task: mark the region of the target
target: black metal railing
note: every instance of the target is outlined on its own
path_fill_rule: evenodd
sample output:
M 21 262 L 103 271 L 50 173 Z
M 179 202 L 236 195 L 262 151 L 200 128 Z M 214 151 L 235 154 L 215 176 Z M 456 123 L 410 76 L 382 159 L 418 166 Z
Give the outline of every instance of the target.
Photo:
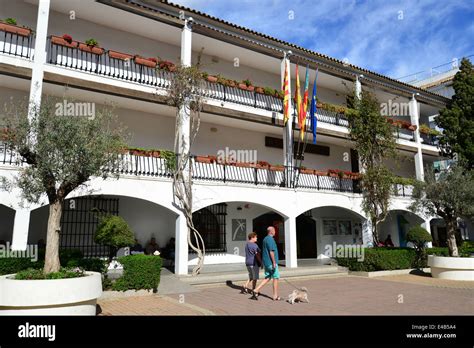
M 84 51 L 76 47 L 73 48 L 53 43 L 50 37 L 48 40 L 48 63 L 108 77 L 120 79 L 156 87 L 169 88 L 171 81 L 171 72 L 142 65 L 135 63 L 134 59 L 123 60 L 115 58 L 111 58 L 107 52 L 100 55 Z M 206 80 L 203 83 L 203 96 L 207 98 L 243 105 L 265 110 L 282 113 L 283 109 L 283 100 L 275 96 L 258 93 L 254 91 L 243 90 L 237 87 L 227 86 L 217 83 L 213 83 Z M 321 109 L 317 109 L 317 116 L 319 122 L 327 123 L 347 127 L 348 122 L 344 115 L 331 111 Z
M 425 144 L 434 146 L 438 146 L 439 144 L 439 140 L 437 136 L 436 135 L 420 133 L 420 136 L 422 140 L 422 143 Z
M 14 151 L 4 142 L 0 142 L 0 165 L 13 166 L 20 166 L 24 163 L 21 157 L 18 153 Z
M 398 184 L 393 184 L 393 193 L 395 196 L 410 197 L 413 195 L 413 191 L 414 187 L 412 185 Z
M 397 138 L 397 139 L 401 139 L 410 141 L 414 142 L 415 140 L 414 133 L 415 132 L 408 129 L 401 128 L 397 127 L 394 127 L 394 132 Z
M 20 35 L 12 33 L 5 31 L 0 31 L 0 53 L 2 53 L 25 58 L 32 58 L 33 55 L 34 39 L 33 35 L 25 36 Z
M 256 186 L 281 187 L 308 189 L 355 193 L 361 193 L 359 179 L 354 179 L 338 176 L 329 176 L 303 173 L 301 168 L 276 166 L 265 167 L 244 163 L 228 164 L 205 160 L 197 160 L 197 156 L 191 156 L 190 163 L 192 171 L 192 176 L 195 181 L 232 183 Z M 124 175 L 172 178 L 172 172 L 167 161 L 161 157 L 135 155 L 127 153 L 121 155 L 121 167 L 107 168 L 110 172 Z M 18 166 L 23 165 L 21 157 L 9 149 L 6 144 L 0 143 L 0 165 L 7 165 Z M 413 187 L 410 185 L 394 184 L 394 196 L 412 196 Z

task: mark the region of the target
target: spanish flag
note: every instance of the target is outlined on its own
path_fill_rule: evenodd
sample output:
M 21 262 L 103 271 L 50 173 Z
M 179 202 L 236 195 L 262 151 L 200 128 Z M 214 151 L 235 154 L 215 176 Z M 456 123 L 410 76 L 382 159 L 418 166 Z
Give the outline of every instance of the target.
M 290 101 L 289 80 L 290 69 L 289 68 L 289 62 L 287 59 L 285 62 L 285 68 L 283 84 L 282 89 L 284 93 L 283 108 L 283 112 L 284 124 L 286 125 L 287 122 L 290 117 L 289 103 Z
M 301 142 L 302 140 L 303 142 L 306 123 L 307 108 L 308 104 L 309 84 L 309 65 L 308 67 L 307 65 L 306 70 L 306 71 L 304 93 L 303 101 L 299 109 L 299 116 L 300 136 Z
M 294 107 L 298 116 L 299 124 L 300 122 L 300 114 L 301 102 L 300 87 L 299 74 L 298 69 L 298 65 L 296 65 L 296 74 L 295 93 L 295 107 Z M 301 128 L 301 123 L 300 126 Z

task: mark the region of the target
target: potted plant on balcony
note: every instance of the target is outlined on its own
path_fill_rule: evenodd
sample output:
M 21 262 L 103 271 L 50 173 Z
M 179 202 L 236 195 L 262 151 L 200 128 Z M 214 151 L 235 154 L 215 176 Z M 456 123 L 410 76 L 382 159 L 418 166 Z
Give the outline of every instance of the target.
M 51 37 L 51 42 L 54 44 L 70 48 L 77 48 L 78 44 L 78 42 L 73 40 L 71 36 L 67 34 L 65 34 L 61 37 L 52 35 L 54 36 Z
M 276 164 L 278 165 L 270 165 L 269 170 L 274 171 L 284 171 L 284 166 L 280 164 Z
M 12 18 L 7 18 L 4 20 L 0 20 L 0 30 L 3 31 L 8 32 L 22 36 L 26 37 L 31 35 L 32 31 L 30 28 L 17 26 L 17 22 L 16 19 Z
M 263 93 L 266 95 L 271 96 L 275 96 L 277 91 L 274 89 L 270 87 L 264 87 L 263 89 Z
M 254 91 L 254 85 L 253 87 L 252 82 L 248 79 L 246 79 L 241 82 L 244 83 L 246 88 L 245 89 L 249 91 Z M 239 86 L 240 88 L 240 83 Z
M 127 61 L 125 60 L 129 60 L 133 59 L 133 55 L 129 54 L 127 54 L 112 50 L 109 50 L 108 53 L 109 57 L 112 58 Z
M 264 94 L 264 88 L 262 87 L 255 87 L 255 92 L 260 94 Z
M 170 61 L 160 60 L 158 63 L 158 68 L 166 71 L 173 72 L 176 70 L 176 65 Z
M 429 126 L 425 124 L 421 124 L 419 130 L 420 133 L 428 135 L 429 133 L 430 135 L 430 132 L 431 128 Z
M 314 174 L 314 170 L 312 169 L 307 168 L 302 166 L 300 169 L 300 173 L 303 174 L 309 174 L 313 175 Z
M 339 170 L 330 169 L 327 171 L 328 175 L 328 176 L 338 178 L 339 176 Z
M 417 127 L 416 125 L 411 124 L 408 126 L 408 130 L 412 131 L 416 131 Z
M 82 51 L 98 55 L 102 55 L 104 53 L 104 49 L 98 46 L 98 42 L 95 38 L 90 38 L 85 41 L 85 43 L 79 43 L 79 49 Z
M 195 158 L 196 162 L 203 163 L 211 164 L 212 162 L 211 158 L 208 157 L 210 156 L 196 156 Z
M 316 169 L 312 172 L 314 172 L 314 175 L 321 176 L 328 176 L 328 172 L 326 171 L 320 170 L 316 170 Z
M 135 55 L 134 58 L 135 63 L 139 65 L 146 66 L 152 68 L 156 68 L 158 60 L 155 58 L 145 58 L 139 55 Z
M 250 168 L 251 167 L 251 163 L 247 162 L 235 162 L 235 166 L 238 167 Z
M 261 169 L 268 169 L 270 167 L 270 163 L 265 161 L 258 161 L 256 165 L 256 168 Z

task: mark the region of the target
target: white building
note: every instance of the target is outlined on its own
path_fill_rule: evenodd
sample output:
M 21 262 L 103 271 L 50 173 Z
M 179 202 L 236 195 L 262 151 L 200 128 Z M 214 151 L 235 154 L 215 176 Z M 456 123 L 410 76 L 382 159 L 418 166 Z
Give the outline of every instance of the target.
M 429 118 L 445 106 L 446 98 L 425 90 L 337 60 L 189 9 L 168 3 L 144 0 L 32 0 L 16 1 L 0 0 L 0 18 L 16 18 L 18 26 L 27 26 L 35 30 L 35 34 L 0 29 L 0 103 L 28 97 L 39 102 L 41 94 L 100 104 L 115 103 L 118 116 L 133 135 L 130 147 L 173 149 L 175 110 L 163 103 L 171 73 L 138 64 L 132 56 L 157 57 L 173 62 L 194 63 L 202 49 L 202 68 L 211 75 L 220 75 L 236 80 L 250 79 L 254 85 L 280 89 L 285 52 L 289 52 L 293 87 L 296 61 L 302 66 L 309 64 L 311 82 L 318 67 L 318 98 L 322 102 L 343 106 L 352 88 L 365 88 L 374 91 L 381 104 L 407 106 L 407 112 L 391 115 L 415 125 L 429 124 Z M 318 172 L 311 174 L 300 173 L 297 185 L 282 186 L 283 173 L 273 168 L 260 168 L 199 162 L 194 163 L 194 199 L 195 221 L 207 244 L 206 264 L 244 262 L 243 249 L 246 234 L 256 230 L 262 237 L 267 226 L 274 225 L 278 230 L 277 240 L 287 267 L 297 267 L 299 259 L 322 259 L 325 245 L 335 243 L 368 245 L 371 241 L 369 224 L 361 207 L 362 198 L 353 179 L 328 176 Z M 92 242 L 96 223 L 89 210 L 95 206 L 124 217 L 143 246 L 153 235 L 163 247 L 172 236 L 176 238 L 175 273 L 186 274 L 197 257 L 188 251 L 184 218 L 174 206 L 170 180 L 161 158 L 128 155 L 129 171 L 123 172 L 118 180 L 92 180 L 89 191 L 73 192 L 66 204 L 62 225 L 61 247 L 78 247 L 92 256 L 104 251 Z M 209 82 L 200 132 L 191 150 L 194 155 L 215 156 L 219 150 L 257 150 L 257 160 L 284 165 L 282 113 L 282 100 L 276 97 Z M 308 145 L 303 163 L 305 167 L 323 171 L 330 169 L 359 172 L 357 152 L 348 136 L 347 121 L 342 114 L 320 108 L 318 112 L 317 146 Z M 48 206 L 20 206 L 17 192 L 10 193 L 2 191 L 0 195 L 0 240 L 11 241 L 17 250 L 45 238 Z M 398 133 L 397 146 L 399 159 L 389 159 L 386 164 L 400 177 L 423 179 L 424 167 L 439 159 L 439 152 L 429 139 L 423 139 L 418 132 L 404 129 Z M 404 236 L 410 226 L 420 223 L 430 231 L 430 217 L 415 215 L 409 211 L 410 186 L 397 185 L 389 216 L 380 226 L 382 241 L 390 233 L 395 245 L 405 245 Z M 66 34 L 79 43 L 93 37 L 104 50 L 98 54 L 84 51 L 53 38 Z M 15 155 L 3 147 L 0 152 L 0 176 L 13 176 L 19 168 Z M 300 68 L 300 80 L 304 81 L 305 68 Z M 122 52 L 128 60 L 119 59 L 116 52 Z

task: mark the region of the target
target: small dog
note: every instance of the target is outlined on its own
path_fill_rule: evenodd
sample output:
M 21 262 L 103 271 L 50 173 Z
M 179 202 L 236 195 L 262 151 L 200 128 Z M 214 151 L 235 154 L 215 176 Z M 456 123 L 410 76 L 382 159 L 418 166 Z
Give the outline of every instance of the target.
M 288 294 L 288 298 L 287 302 L 291 303 L 289 304 L 293 304 L 296 302 L 302 302 L 309 303 L 307 288 L 303 287 L 302 288 L 296 289 L 289 295 Z

